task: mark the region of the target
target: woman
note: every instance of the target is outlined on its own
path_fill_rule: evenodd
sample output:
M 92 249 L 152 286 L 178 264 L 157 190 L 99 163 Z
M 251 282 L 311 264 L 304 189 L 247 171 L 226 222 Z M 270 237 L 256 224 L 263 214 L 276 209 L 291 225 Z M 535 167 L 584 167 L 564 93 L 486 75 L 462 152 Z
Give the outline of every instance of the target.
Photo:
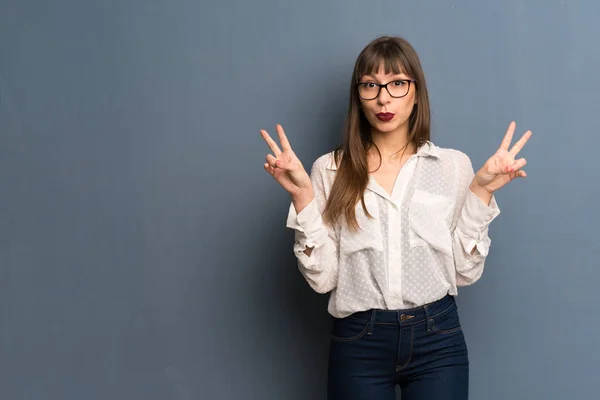
M 525 159 L 516 157 L 531 135 L 530 130 L 509 149 L 516 124 L 511 123 L 497 152 L 475 174 L 468 156 L 456 150 L 439 148 L 430 141 L 430 109 L 424 74 L 417 54 L 409 43 L 398 37 L 381 37 L 370 43 L 358 56 L 351 81 L 350 102 L 342 147 L 315 160 L 309 176 L 294 153 L 281 126 L 276 126 L 281 147 L 263 129 L 260 133 L 274 154 L 267 155 L 264 168 L 292 197 L 287 226 L 296 231 L 294 249 L 300 270 L 312 288 L 319 293 L 330 293 L 328 310 L 333 318 L 328 377 L 328 398 L 334 400 L 395 399 L 395 386 L 400 385 L 403 400 L 462 400 L 468 398 L 469 365 L 467 348 L 459 320 L 455 300 L 458 286 L 469 285 L 480 279 L 490 244 L 488 225 L 500 213 L 494 198 L 494 192 L 517 177 L 525 177 Z

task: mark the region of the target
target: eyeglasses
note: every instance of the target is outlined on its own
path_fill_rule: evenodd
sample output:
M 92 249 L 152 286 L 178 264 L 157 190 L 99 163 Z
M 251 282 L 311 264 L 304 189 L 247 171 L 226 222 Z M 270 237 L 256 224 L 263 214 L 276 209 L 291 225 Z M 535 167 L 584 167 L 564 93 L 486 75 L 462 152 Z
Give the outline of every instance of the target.
M 416 81 L 413 79 L 404 79 L 400 80 L 396 80 L 384 84 L 380 84 L 373 82 L 358 83 L 358 92 L 360 97 L 365 100 L 372 100 L 378 97 L 382 88 L 385 88 L 391 97 L 396 98 L 400 98 L 406 96 L 410 89 L 410 84 Z

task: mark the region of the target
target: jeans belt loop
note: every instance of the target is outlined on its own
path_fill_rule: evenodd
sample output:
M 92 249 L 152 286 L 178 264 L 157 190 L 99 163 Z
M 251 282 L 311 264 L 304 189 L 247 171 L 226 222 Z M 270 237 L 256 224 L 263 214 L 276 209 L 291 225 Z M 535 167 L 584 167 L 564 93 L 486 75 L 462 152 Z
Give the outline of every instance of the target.
M 371 316 L 367 333 L 368 335 L 372 335 L 374 323 L 375 318 L 376 314 L 376 310 L 374 309 L 372 310 L 371 311 Z
M 432 328 L 433 322 L 433 318 L 431 318 L 427 305 L 426 305 L 424 306 L 423 306 L 426 318 L 427 330 L 427 332 L 430 332 Z

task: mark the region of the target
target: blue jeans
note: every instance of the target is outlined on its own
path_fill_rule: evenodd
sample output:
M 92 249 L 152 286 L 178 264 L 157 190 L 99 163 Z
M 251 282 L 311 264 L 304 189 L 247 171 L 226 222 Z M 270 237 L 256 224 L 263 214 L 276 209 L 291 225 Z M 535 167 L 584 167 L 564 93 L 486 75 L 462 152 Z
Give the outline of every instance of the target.
M 355 313 L 343 319 L 333 318 L 332 333 L 330 345 L 328 380 L 328 400 L 395 400 L 395 386 L 400 385 L 403 400 L 468 400 L 469 364 L 467 348 L 458 316 L 454 297 L 449 295 L 433 303 L 409 310 L 373 310 Z

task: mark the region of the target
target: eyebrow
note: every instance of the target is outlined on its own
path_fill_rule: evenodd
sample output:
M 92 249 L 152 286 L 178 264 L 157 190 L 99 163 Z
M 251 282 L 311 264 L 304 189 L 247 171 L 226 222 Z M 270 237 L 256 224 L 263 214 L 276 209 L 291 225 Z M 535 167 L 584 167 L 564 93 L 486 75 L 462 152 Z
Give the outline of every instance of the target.
M 397 80 L 409 80 L 412 78 L 404 77 L 400 77 L 401 75 L 405 76 L 407 75 L 401 74 L 394 74 L 393 77 L 390 82 Z M 379 82 L 375 77 L 369 74 L 365 75 L 364 75 L 358 80 L 361 81 L 364 79 L 369 78 L 375 81 Z

